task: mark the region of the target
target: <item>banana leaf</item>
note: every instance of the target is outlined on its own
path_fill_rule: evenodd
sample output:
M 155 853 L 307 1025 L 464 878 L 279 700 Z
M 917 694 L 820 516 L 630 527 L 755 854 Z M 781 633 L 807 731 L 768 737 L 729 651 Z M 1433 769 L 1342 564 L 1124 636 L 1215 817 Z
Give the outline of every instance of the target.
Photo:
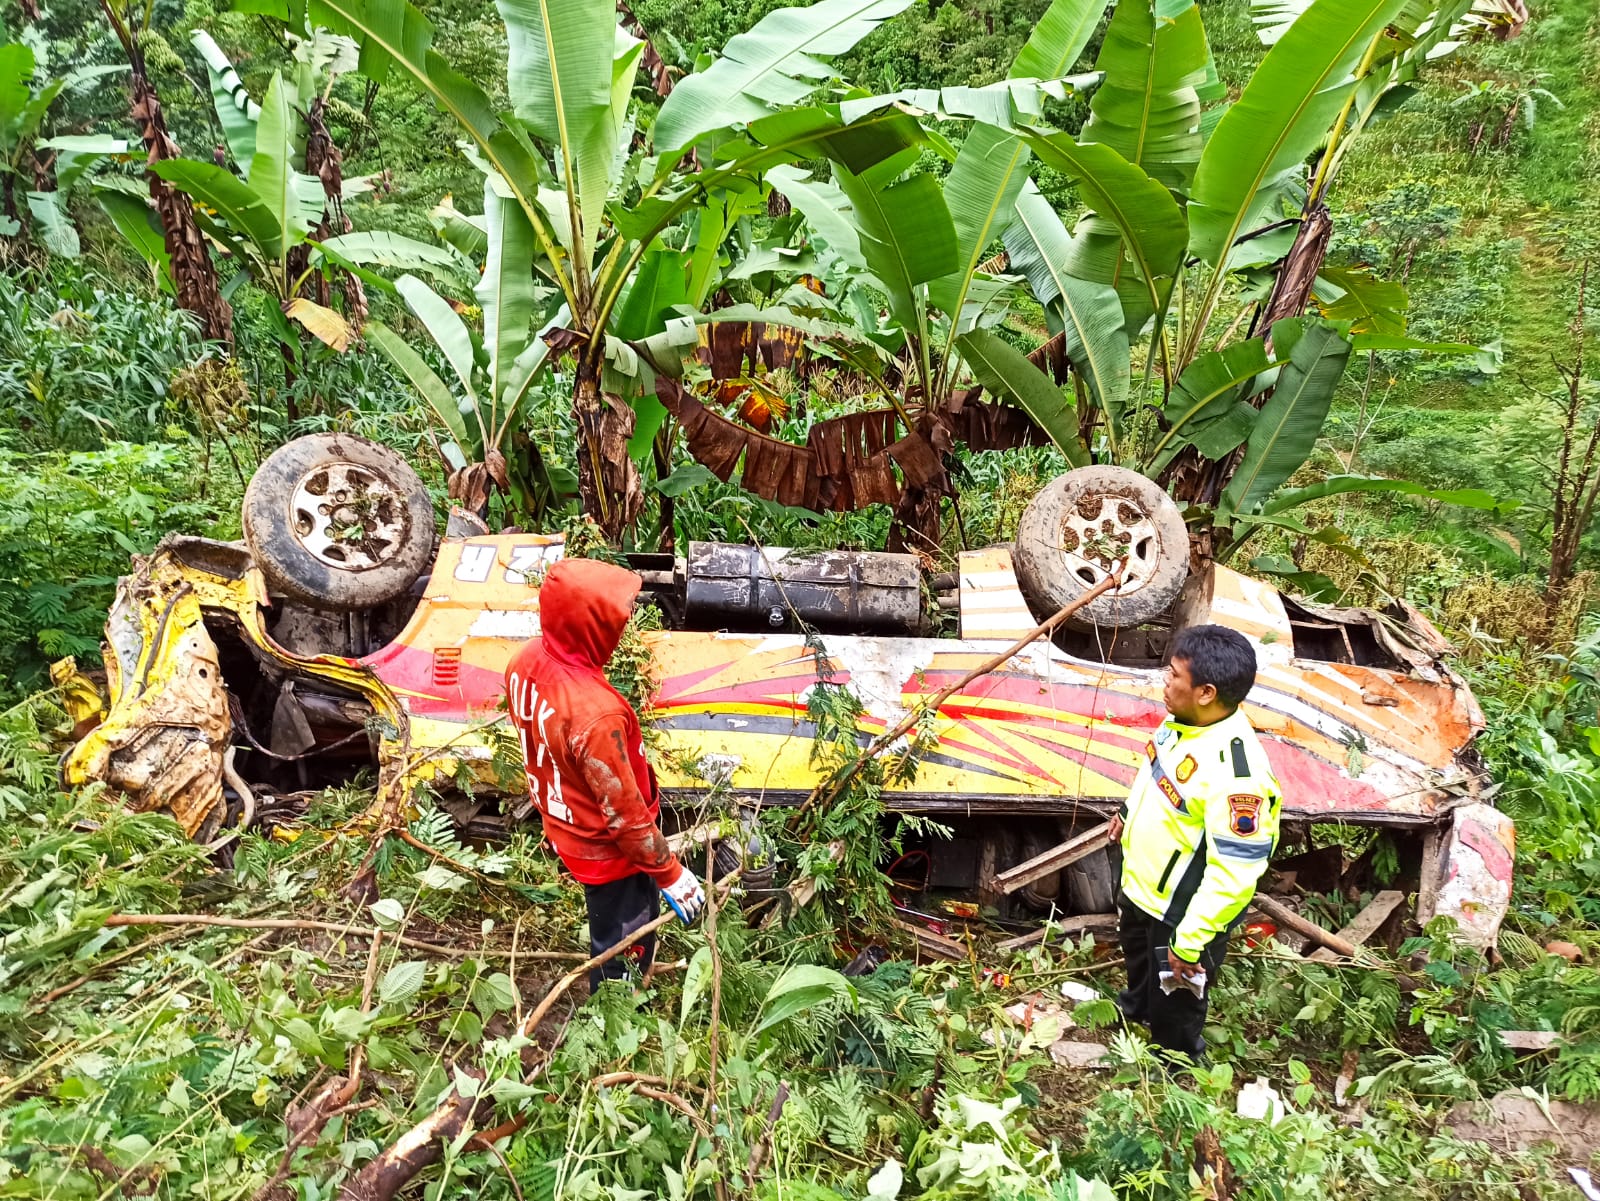
M 656 151 L 666 158 L 675 158 L 703 134 L 739 124 L 748 125 L 786 105 L 801 103 L 829 73 L 818 57 L 846 53 L 883 22 L 908 7 L 910 0 L 822 0 L 808 7 L 779 9 L 766 15 L 747 32 L 734 36 L 707 68 L 681 79 L 663 104 L 652 131 Z

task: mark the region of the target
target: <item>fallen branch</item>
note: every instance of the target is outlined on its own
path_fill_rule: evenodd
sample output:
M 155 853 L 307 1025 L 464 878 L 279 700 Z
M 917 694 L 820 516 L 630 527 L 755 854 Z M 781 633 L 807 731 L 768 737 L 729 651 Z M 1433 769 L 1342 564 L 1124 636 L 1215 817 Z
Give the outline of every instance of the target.
M 1416 978 L 1396 970 L 1365 949 L 1311 921 L 1273 898 L 1257 893 L 1250 902 L 1251 906 L 1286 927 L 1325 947 L 1348 962 L 1350 966 L 1390 972 L 1403 992 L 1415 992 L 1420 985 Z
M 459 1137 L 467 1122 L 456 1122 L 456 1115 L 463 1110 L 463 1099 L 452 1089 L 434 1112 L 393 1143 L 358 1173 L 357 1180 L 367 1179 L 388 1191 L 351 1192 L 352 1182 L 341 1195 L 341 1201 L 389 1201 L 420 1171 L 438 1158 L 438 1142 L 430 1140 Z M 670 907 L 663 914 L 628 934 L 604 951 L 580 963 L 559 979 L 517 1028 L 518 1036 L 530 1038 L 556 1003 L 576 981 L 636 944 L 639 939 L 678 919 Z M 477 1136 L 471 1143 L 487 1145 L 516 1133 L 528 1122 L 529 1110 Z M 742 866 L 725 877 L 717 900 L 725 899 L 738 879 Z M 432 1147 L 433 1155 L 424 1155 L 418 1148 Z M 384 1166 L 368 1174 L 381 1160 Z
M 105 926 L 170 925 L 193 925 L 262 930 L 285 929 L 309 929 L 326 931 L 343 936 L 370 939 L 385 932 L 375 928 L 308 919 L 231 918 L 192 914 L 113 914 L 106 919 Z M 506 956 L 511 952 L 495 949 L 455 948 L 390 934 L 388 939 L 400 945 L 452 958 L 468 958 L 476 956 Z M 571 962 L 582 958 L 581 952 L 517 951 L 517 957 L 546 961 Z
M 820 782 L 789 820 L 791 830 L 799 818 L 816 805 L 836 798 L 867 763 L 881 754 L 916 726 L 927 714 L 936 712 L 950 697 L 960 692 L 974 681 L 996 670 L 1038 639 L 1049 636 L 1070 616 L 1103 594 L 1120 586 L 1125 562 L 1116 566 L 1109 576 L 1064 606 L 1048 619 L 1025 634 L 1005 650 L 987 660 L 955 682 L 938 691 L 907 714 L 901 721 L 874 740 L 860 756 L 852 761 L 839 774 Z
M 675 1093 L 649 1085 L 635 1083 L 632 1090 L 638 1095 L 664 1103 L 685 1115 L 695 1127 L 699 1134 L 709 1139 L 714 1137 L 711 1128 L 687 1100 Z
M 337 1098 L 345 1083 L 344 1077 L 336 1076 L 331 1078 L 320 1092 L 304 1107 L 291 1107 L 286 1115 L 286 1124 L 290 1132 L 290 1138 L 274 1174 L 252 1197 L 252 1201 L 268 1201 L 277 1195 L 279 1188 L 288 1178 L 294 1158 L 300 1149 L 316 1142 L 328 1122 L 336 1117 L 378 1105 L 377 1098 L 355 1104 L 339 1104 Z
M 530 1037 L 559 998 L 578 980 L 583 978 L 591 970 L 611 960 L 638 942 L 641 937 L 654 932 L 678 918 L 669 907 L 664 913 L 626 936 L 607 950 L 577 965 L 555 983 L 538 1005 L 523 1022 L 518 1031 L 521 1036 Z M 743 867 L 736 869 L 722 880 L 721 898 L 726 898 Z
M 32 1005 L 32 1012 L 39 1012 L 93 979 L 106 969 L 135 956 L 155 946 L 184 937 L 188 932 L 180 928 L 149 937 L 118 953 L 96 962 L 84 973 L 73 980 L 45 994 Z
M 1048 935 L 1063 935 L 1091 932 L 1116 931 L 1118 924 L 1118 914 L 1076 915 L 1048 922 L 1035 931 L 997 943 L 995 949 L 999 951 L 1013 951 L 1046 941 Z
M 675 1088 L 697 1092 L 704 1096 L 706 1092 L 705 1088 L 682 1081 L 674 1082 L 662 1077 L 625 1071 L 620 1071 L 596 1076 L 590 1082 L 594 1087 L 613 1088 L 640 1084 L 662 1088 Z
M 720 1009 L 722 990 L 722 963 L 717 937 L 718 896 L 713 886 L 706 901 L 706 937 L 712 965 L 710 997 L 711 1008 L 708 1041 L 708 1063 L 707 1088 L 711 1118 L 716 1122 L 718 1102 L 717 1081 L 719 1058 Z M 726 1183 L 722 1177 L 724 1155 L 722 1144 L 713 1127 L 708 1131 L 716 1173 L 713 1178 L 714 1192 L 719 1201 L 727 1201 Z M 714 838 L 709 834 L 705 838 L 706 881 L 714 881 Z
M 468 1096 L 459 1092 L 459 1083 L 453 1083 L 434 1112 L 381 1152 L 343 1185 L 339 1195 L 342 1201 L 389 1201 L 419 1172 L 442 1157 L 444 1145 L 459 1137 L 481 1108 L 494 1106 L 493 1098 L 481 1087 Z M 482 1083 L 486 1076 L 480 1069 L 456 1066 L 455 1071 Z
M 372 938 L 368 962 L 363 978 L 360 1005 L 360 1011 L 363 1017 L 370 1016 L 382 941 L 382 934 L 375 934 Z M 362 1078 L 366 1048 L 364 1041 L 353 1048 L 349 1063 L 349 1080 L 337 1095 L 336 1100 L 339 1105 L 349 1104 L 359 1090 Z
M 789 1095 L 788 1085 L 780 1081 L 767 1117 L 765 1128 L 761 1137 L 753 1148 L 746 1167 L 746 1177 L 747 1189 L 754 1191 L 756 1175 L 759 1170 L 772 1141 L 776 1124 L 780 1117 Z
M 1359 962 L 1363 959 L 1363 950 L 1356 945 L 1306 918 L 1274 899 L 1257 892 L 1250 904 L 1280 924 L 1348 959 Z

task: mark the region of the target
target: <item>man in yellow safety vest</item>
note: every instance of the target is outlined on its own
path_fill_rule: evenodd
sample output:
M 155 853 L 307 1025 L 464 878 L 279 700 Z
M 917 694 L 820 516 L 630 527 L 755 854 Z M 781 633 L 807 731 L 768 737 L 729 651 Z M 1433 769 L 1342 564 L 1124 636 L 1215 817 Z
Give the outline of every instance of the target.
M 1203 1054 L 1207 997 L 1225 955 L 1230 930 L 1242 916 L 1271 857 L 1278 835 L 1281 794 L 1260 741 L 1240 707 L 1257 672 L 1254 650 L 1242 634 L 1220 625 L 1185 628 L 1173 640 L 1165 673 L 1164 701 L 1169 714 L 1145 748 L 1145 760 L 1120 814 L 1112 821 L 1112 837 L 1121 839 L 1122 864 L 1119 930 L 1129 985 L 1117 1000 L 1126 1020 L 1146 1023 L 1157 1046 L 1197 1058 Z

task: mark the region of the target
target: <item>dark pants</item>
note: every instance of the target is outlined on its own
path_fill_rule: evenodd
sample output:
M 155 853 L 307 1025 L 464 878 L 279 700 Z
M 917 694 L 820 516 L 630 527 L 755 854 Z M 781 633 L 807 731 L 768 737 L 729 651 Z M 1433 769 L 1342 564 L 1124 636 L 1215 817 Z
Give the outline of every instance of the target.
M 658 886 L 648 875 L 638 873 L 610 883 L 599 885 L 584 885 L 590 932 L 591 955 L 599 955 L 657 917 L 660 911 L 660 894 Z M 652 932 L 639 939 L 638 943 L 589 972 L 591 991 L 596 990 L 604 979 L 623 979 L 642 974 L 653 963 L 656 935 Z
M 1125 900 L 1120 905 L 1119 936 L 1126 963 L 1128 986 L 1118 997 L 1118 1004 L 1126 1020 L 1148 1024 L 1153 1042 L 1165 1050 L 1185 1053 L 1197 1061 L 1205 1049 L 1203 1031 L 1209 1002 L 1182 987 L 1167 995 L 1160 987 L 1159 972 L 1166 969 L 1166 957 L 1174 929 Z M 1200 958 L 1207 977 L 1206 996 L 1215 985 L 1227 948 L 1229 934 L 1224 930 L 1205 947 Z

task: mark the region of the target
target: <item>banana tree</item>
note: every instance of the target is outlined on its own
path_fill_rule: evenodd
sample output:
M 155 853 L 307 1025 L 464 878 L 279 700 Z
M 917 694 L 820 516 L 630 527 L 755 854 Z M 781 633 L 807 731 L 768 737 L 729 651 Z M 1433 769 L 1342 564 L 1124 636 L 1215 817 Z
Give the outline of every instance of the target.
M 570 471 L 548 464 L 526 427 L 539 378 L 549 359 L 549 346 L 538 334 L 554 332 L 551 325 L 535 328 L 554 288 L 533 275 L 533 234 L 525 215 L 514 200 L 497 192 L 492 179 L 486 183 L 483 217 L 467 217 L 444 205 L 434 215 L 446 241 L 472 260 L 481 259 L 481 274 L 474 292 L 483 316 L 483 335 L 469 328 L 451 304 L 415 275 L 400 276 L 394 286 L 418 322 L 429 332 L 450 372 L 452 383 L 447 385 L 407 340 L 380 321 L 368 321 L 364 336 L 398 366 L 449 435 L 438 449 L 450 469 L 449 494 L 466 508 L 486 515 L 489 496 L 496 487 L 506 495 L 518 514 L 539 522 L 577 490 L 577 479 Z
M 237 269 L 271 299 L 265 309 L 290 373 L 300 370 L 303 351 L 294 323 L 337 352 L 345 350 L 356 331 L 343 314 L 329 305 L 326 290 L 315 299 L 313 289 L 324 271 L 355 272 L 368 265 L 434 270 L 454 279 L 465 279 L 471 266 L 452 250 L 383 232 L 345 233 L 329 238 L 329 202 L 322 179 L 299 170 L 305 155 L 305 131 L 297 111 L 302 103 L 300 88 L 276 72 L 259 107 L 233 87 L 217 94 L 224 133 L 238 166 L 238 175 L 218 163 L 182 158 L 165 159 L 153 168 L 154 175 L 193 199 L 195 220 L 215 244 L 226 248 Z M 131 211 L 126 196 L 113 190 L 101 198 L 130 245 L 159 267 L 166 264 L 141 212 Z M 343 275 L 346 306 L 364 312 L 364 303 L 352 285 L 353 274 Z M 207 53 L 211 70 L 226 79 Z
M 802 216 L 812 232 L 810 252 L 829 279 L 833 299 L 810 298 L 801 305 L 841 322 L 857 321 L 857 333 L 888 352 L 888 359 L 856 358 L 852 363 L 876 383 L 890 407 L 880 415 L 903 436 L 886 450 L 901 472 L 893 544 L 931 551 L 938 540 L 941 498 L 952 493 L 940 450 L 956 437 L 953 399 L 977 382 L 1018 404 L 1075 462 L 1084 462 L 1073 405 L 1053 379 L 994 331 L 1017 293 L 1016 280 L 994 275 L 989 250 L 1012 220 L 1028 181 L 1031 153 L 1010 127 L 1042 118 L 1042 97 L 1059 96 L 1090 78 L 1066 76 L 1094 31 L 1104 0 L 1056 0 L 1017 60 L 1008 80 L 986 88 L 912 89 L 888 96 L 848 95 L 840 104 L 845 116 L 899 109 L 927 120 L 986 118 L 995 124 L 973 124 L 958 153 L 930 129 L 927 142 L 953 160 L 945 180 L 922 165 L 920 145 L 865 165 L 828 152 L 830 179 L 783 163 L 768 169 L 765 182 Z M 749 71 L 748 55 L 737 37 L 720 58 L 680 83 L 657 119 L 657 138 L 697 137 L 735 111 L 718 107 L 713 99 Z M 737 435 L 720 426 L 728 437 L 691 439 L 691 451 L 729 472 L 738 456 Z M 751 469 L 773 455 L 758 441 L 747 453 L 743 484 L 766 495 Z M 790 320 L 784 313 L 754 311 L 737 315 L 757 320 Z M 856 498 L 885 499 L 885 488 L 857 489 Z M 887 323 L 877 321 L 877 296 L 887 301 Z
M 65 93 L 82 89 L 97 79 L 126 68 L 101 66 L 80 69 L 60 78 L 40 78 L 34 50 L 20 41 L 0 45 L 0 240 L 30 235 L 51 254 L 76 258 L 81 246 L 66 206 L 70 193 L 99 159 L 128 150 L 126 141 L 102 135 L 66 135 L 42 140 L 37 137 L 52 105 Z M 48 152 L 42 160 L 37 152 Z
M 1390 313 L 1381 320 L 1362 309 L 1371 289 L 1359 278 L 1353 292 L 1319 276 L 1327 233 L 1321 199 L 1355 132 L 1377 118 L 1426 57 L 1437 52 L 1468 0 L 1427 7 L 1412 0 L 1315 0 L 1276 5 L 1284 17 L 1264 58 L 1235 103 L 1203 112 L 1210 58 L 1197 6 L 1169 0 L 1119 0 L 1096 63 L 1105 77 L 1091 104 L 1091 117 L 1077 137 L 1035 126 L 1020 135 L 1033 154 L 1071 179 L 1089 210 L 1072 231 L 1032 192 L 1022 196 L 1006 241 L 1012 264 L 1027 276 L 1035 296 L 1065 325 L 1068 355 L 1095 404 L 1104 455 L 1169 481 L 1179 501 L 1205 507 L 1196 554 L 1203 559 L 1235 549 L 1314 446 L 1351 350 L 1402 348 L 1465 351 L 1409 341 Z M 1270 298 L 1243 290 L 1248 275 L 1266 269 L 1274 284 Z M 1315 288 L 1330 301 L 1319 318 L 1302 318 Z M 1242 308 L 1219 332 L 1215 318 L 1230 295 Z M 1240 326 L 1252 316 L 1247 338 L 1234 340 Z
M 519 237 L 503 247 L 509 274 L 536 275 L 544 290 L 526 317 L 484 331 L 496 372 L 473 393 L 499 420 L 485 426 L 491 436 L 519 408 L 509 365 L 537 360 L 536 370 L 547 370 L 558 356 L 528 353 L 535 330 L 548 329 L 574 361 L 571 383 L 581 504 L 615 538 L 638 513 L 643 491 L 627 445 L 662 414 L 644 401 L 645 423 L 622 398 L 639 366 L 629 335 L 661 329 L 678 308 L 702 305 L 720 245 L 764 170 L 796 159 L 835 157 L 863 173 L 924 137 L 917 122 L 893 104 L 853 112 L 840 102 L 801 106 L 825 73 L 818 56 L 841 52 L 907 5 L 910 0 L 824 0 L 808 8 L 777 11 L 731 42 L 727 56 L 675 87 L 651 126 L 652 154 L 634 148 L 639 117 L 631 102 L 643 45 L 620 26 L 613 0 L 573 0 L 559 5 L 498 0 L 507 35 L 509 111 L 499 111 L 483 91 L 450 68 L 432 47 L 433 27 L 407 0 L 311 0 L 311 19 L 362 42 L 362 69 L 377 80 L 399 71 L 457 120 L 496 197 L 520 211 Z
M 124 0 L 99 0 L 100 7 L 124 52 L 130 68 L 130 116 L 137 127 L 146 152 L 145 186 L 159 223 L 160 251 L 150 250 L 163 265 L 179 305 L 195 315 L 204 336 L 232 347 L 232 309 L 221 293 L 214 264 L 192 208 L 156 170 L 160 164 L 181 157 L 178 147 L 169 135 L 162 106 L 148 76 L 140 37 L 147 27 L 152 8 Z

